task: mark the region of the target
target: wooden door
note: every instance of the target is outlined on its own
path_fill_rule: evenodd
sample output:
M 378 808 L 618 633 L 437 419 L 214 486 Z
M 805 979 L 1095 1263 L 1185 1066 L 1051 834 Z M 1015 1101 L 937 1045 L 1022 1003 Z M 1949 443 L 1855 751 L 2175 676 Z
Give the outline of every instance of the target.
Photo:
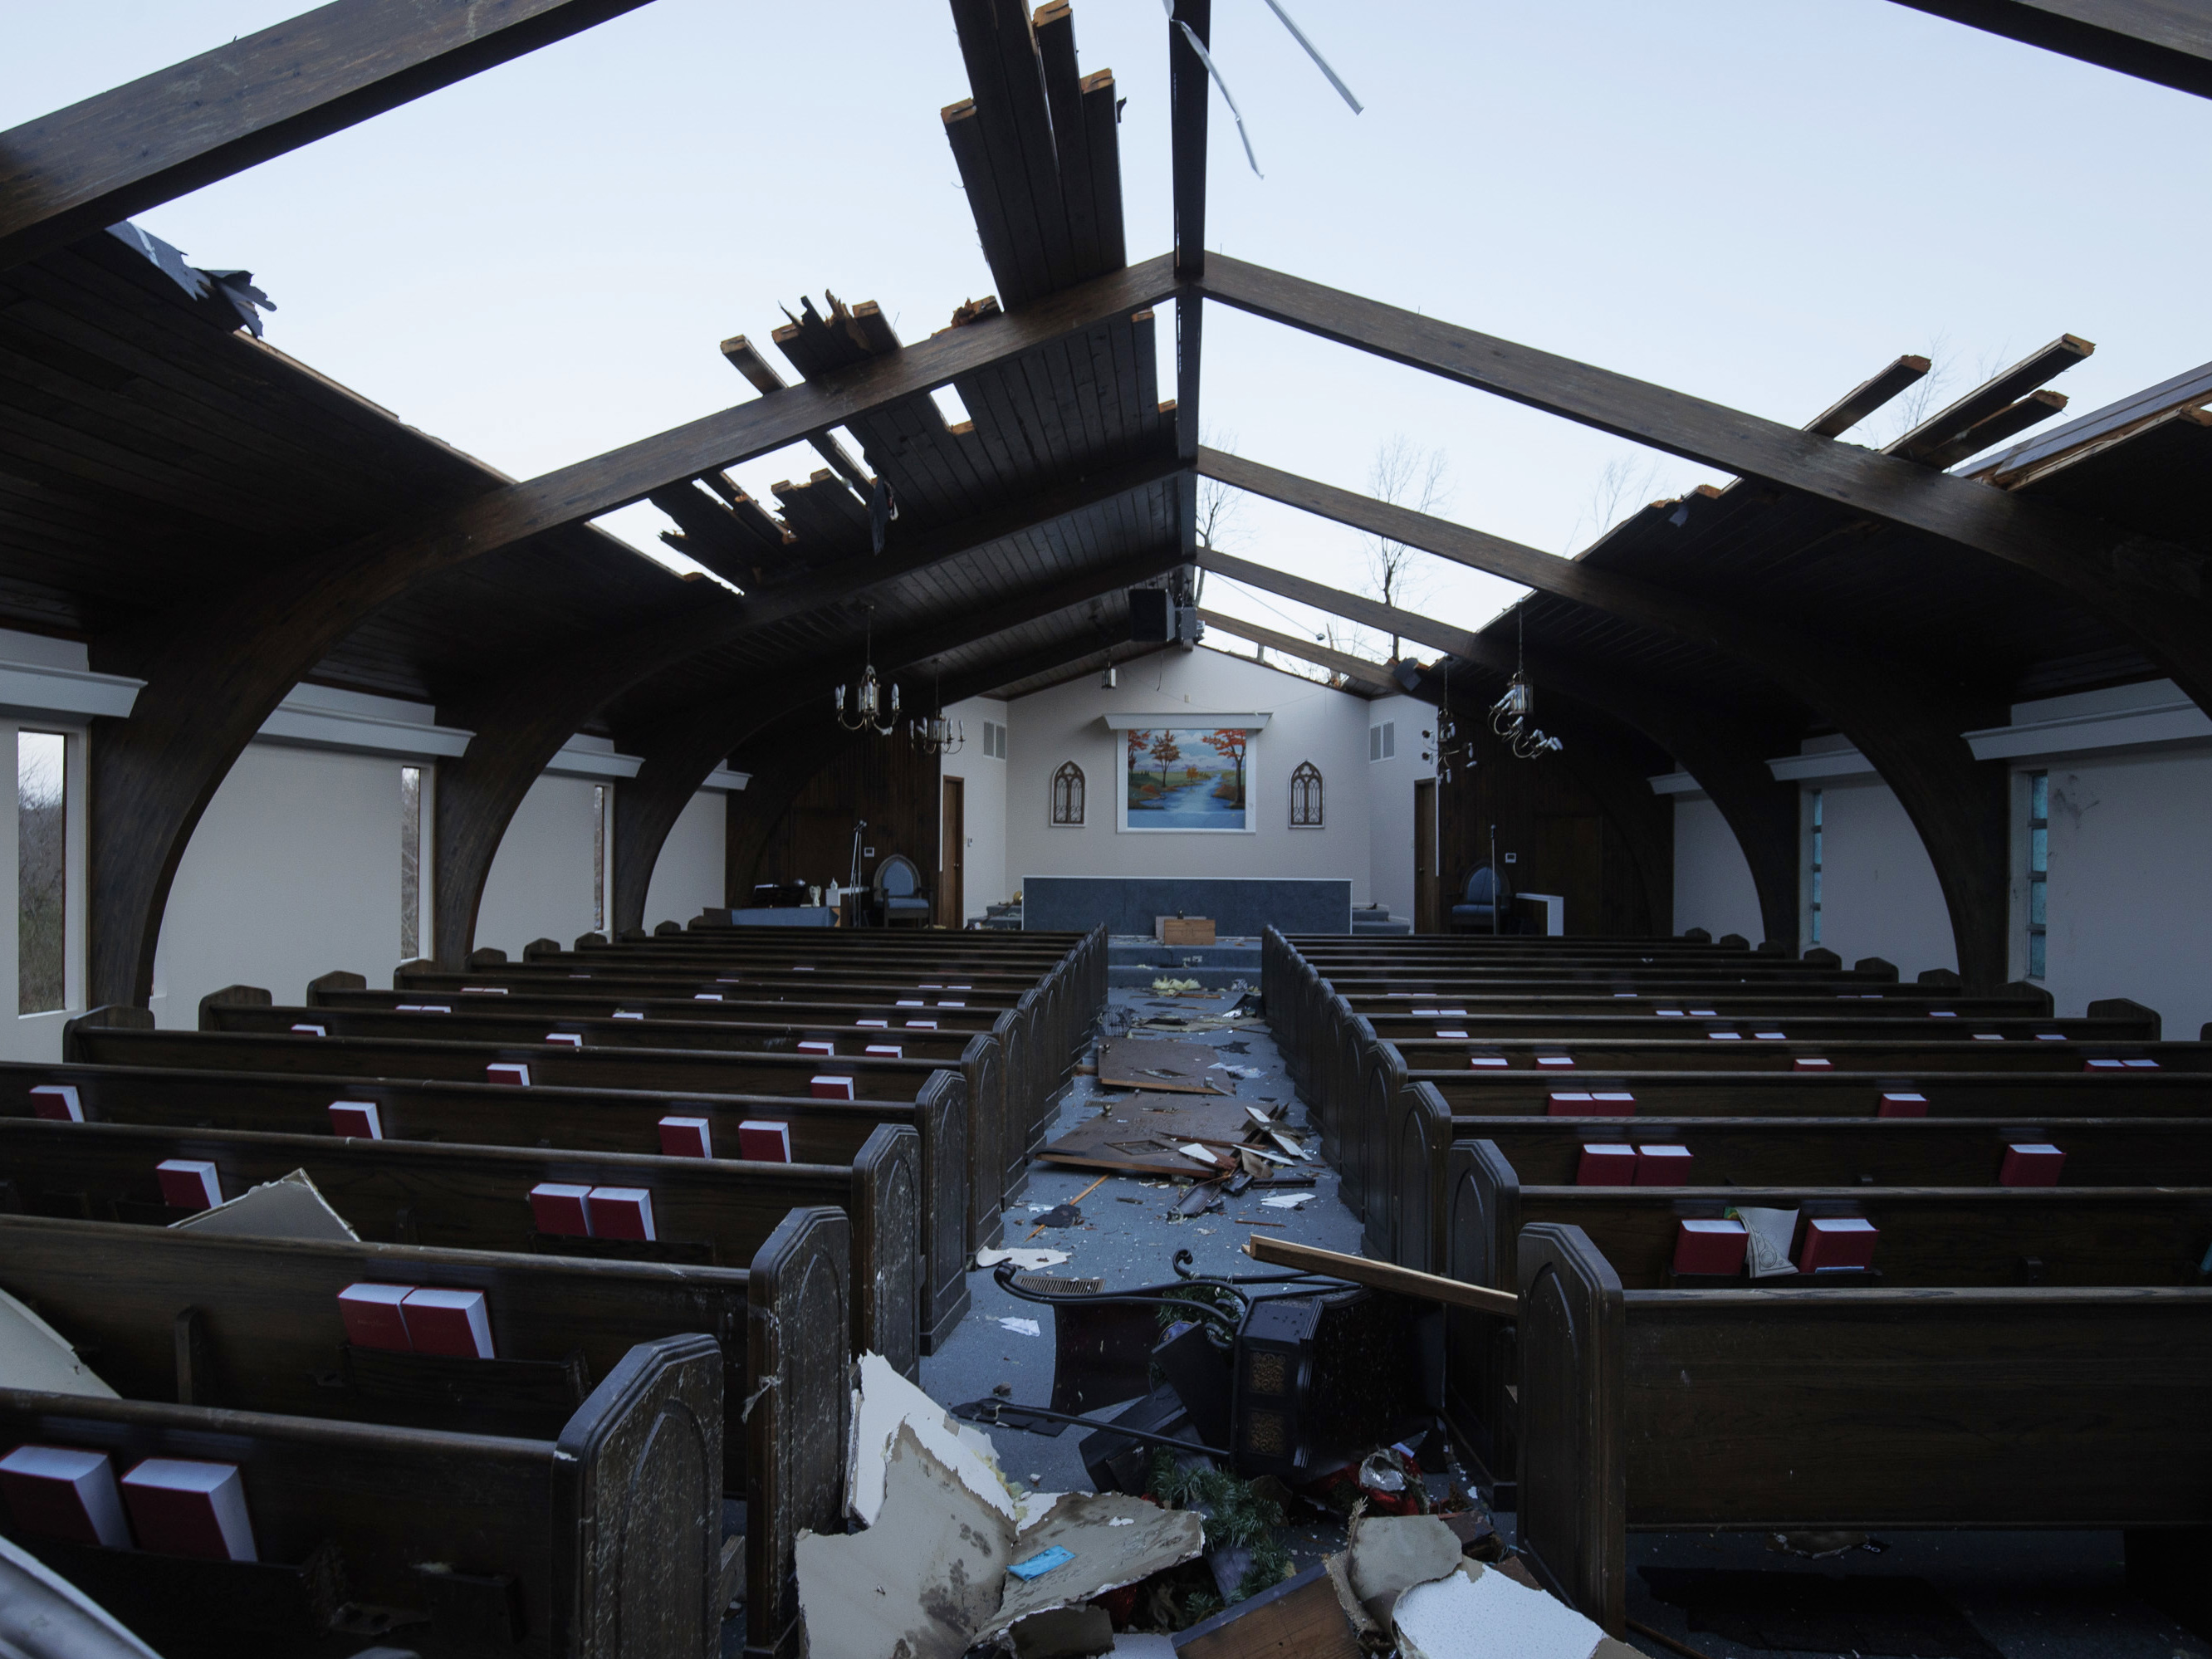
M 1435 779 L 1423 779 L 1414 783 L 1415 931 L 1425 934 L 1442 932 L 1437 863 L 1437 787 Z
M 949 776 L 943 778 L 943 815 L 940 851 L 942 880 L 937 918 L 946 927 L 958 929 L 965 926 L 964 887 L 964 780 Z
M 1524 857 L 1516 889 L 1562 895 L 1565 902 L 1565 931 L 1568 935 L 1603 933 L 1603 822 L 1595 815 L 1540 814 L 1536 819 L 1537 847 L 1533 859 Z

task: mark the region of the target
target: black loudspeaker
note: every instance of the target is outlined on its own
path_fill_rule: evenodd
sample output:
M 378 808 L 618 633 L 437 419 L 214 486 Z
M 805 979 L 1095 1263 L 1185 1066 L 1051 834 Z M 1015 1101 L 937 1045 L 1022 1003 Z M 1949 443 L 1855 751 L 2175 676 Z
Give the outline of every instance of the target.
M 1141 644 L 1165 644 L 1176 639 L 1176 618 L 1170 592 L 1162 588 L 1133 588 L 1127 591 L 1131 641 Z

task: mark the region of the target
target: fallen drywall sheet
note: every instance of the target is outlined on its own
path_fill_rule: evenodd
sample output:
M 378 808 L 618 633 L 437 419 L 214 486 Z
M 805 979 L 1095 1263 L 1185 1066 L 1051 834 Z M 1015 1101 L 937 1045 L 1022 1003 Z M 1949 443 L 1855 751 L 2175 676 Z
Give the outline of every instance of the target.
M 919 1443 L 980 1501 L 1000 1516 L 1010 1530 L 1018 1523 L 1016 1503 L 997 1467 L 995 1450 L 988 1437 L 951 1419 L 943 1407 L 905 1378 L 881 1356 L 870 1352 L 860 1361 L 860 1383 L 852 1413 L 853 1437 L 848 1454 L 847 1486 L 848 1511 L 865 1526 L 875 1526 L 884 1498 L 888 1457 L 902 1425 L 912 1429 Z
M 1389 1629 L 1395 1601 L 1412 1588 L 1452 1574 L 1462 1559 L 1462 1541 L 1443 1521 L 1432 1516 L 1362 1517 L 1355 1522 L 1348 1541 L 1346 1571 L 1349 1583 L 1363 1609 L 1379 1628 Z
M 1014 1524 L 922 1443 L 912 1424 L 901 1420 L 881 1472 L 882 1491 L 875 1523 L 858 1533 L 836 1537 L 802 1530 L 796 1545 L 797 1578 L 809 1652 L 818 1658 L 902 1654 L 910 1659 L 959 1659 L 972 1644 L 975 1632 L 995 1613 L 1007 1565 L 1014 1558 Z
M 1524 1586 L 1506 1575 L 1467 1559 L 1450 1575 L 1408 1589 L 1398 1599 L 1392 1621 L 1403 1659 L 1638 1659 L 1637 1650 L 1607 1637 L 1599 1626 L 1547 1593 Z
M 1098 1048 L 1097 1075 L 1100 1085 L 1108 1087 L 1224 1095 L 1234 1092 L 1207 1075 L 1219 1055 L 1208 1045 L 1166 1039 L 1119 1037 L 1103 1039 Z
M 71 1346 L 31 1310 L 4 1291 L 0 1291 L 0 1387 L 106 1399 L 119 1398 L 116 1391 L 86 1366 Z
M 1064 1493 L 1032 1523 L 1023 1528 L 1014 1548 L 1013 1561 L 1024 1563 L 1054 1547 L 1067 1552 L 1069 1559 L 1030 1579 L 1009 1574 L 1001 1607 L 978 1634 L 987 1638 L 1031 1614 L 1088 1600 L 1196 1557 L 1204 1548 L 1202 1519 L 1195 1511 L 1169 1510 L 1127 1493 Z
M 275 1181 L 259 1185 L 237 1198 L 177 1223 L 172 1228 L 221 1236 L 277 1237 L 359 1242 L 358 1235 L 327 1203 L 303 1170 L 297 1170 Z

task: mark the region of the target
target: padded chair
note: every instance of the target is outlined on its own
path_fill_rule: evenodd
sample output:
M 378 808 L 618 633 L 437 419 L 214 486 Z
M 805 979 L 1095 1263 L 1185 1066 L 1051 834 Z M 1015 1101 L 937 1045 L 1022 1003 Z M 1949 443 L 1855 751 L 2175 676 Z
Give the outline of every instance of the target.
M 1476 867 L 1468 876 L 1462 899 L 1450 908 L 1450 926 L 1454 931 L 1492 932 L 1494 921 L 1498 933 L 1515 932 L 1515 921 L 1511 909 L 1513 896 L 1510 882 L 1501 882 L 1487 863 Z
M 930 920 L 932 906 L 929 898 L 921 891 L 917 867 L 905 855 L 894 854 L 881 861 L 875 871 L 872 884 L 877 907 L 885 926 L 908 925 L 926 926 Z

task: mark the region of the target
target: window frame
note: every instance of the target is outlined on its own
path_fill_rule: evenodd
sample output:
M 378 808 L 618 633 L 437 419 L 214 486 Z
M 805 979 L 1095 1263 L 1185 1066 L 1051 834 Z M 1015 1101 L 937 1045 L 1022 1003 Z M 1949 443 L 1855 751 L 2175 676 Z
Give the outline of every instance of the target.
M 1823 905 L 1824 836 L 1824 790 L 1816 787 L 1808 791 L 1807 879 L 1808 925 L 1807 943 L 1809 947 L 1821 944 Z
M 2025 957 L 2023 978 L 2041 982 L 2048 978 L 2049 775 L 2046 769 L 2025 773 L 2027 793 L 2025 819 L 2026 863 L 2024 889 Z
M 1079 763 L 1071 758 L 1065 761 L 1049 775 L 1048 791 L 1048 826 L 1055 829 L 1079 829 L 1085 827 L 1087 813 L 1087 776 Z M 1062 783 L 1071 781 L 1073 788 L 1068 799 L 1072 811 L 1063 817 Z
M 69 720 L 27 716 L 0 718 L 0 726 L 13 744 L 24 733 L 60 737 L 64 744 L 64 915 L 63 1006 L 26 1013 L 20 1012 L 20 888 L 15 919 L 10 922 L 7 975 L 15 985 L 15 1024 L 6 1029 L 18 1033 L 14 1049 L 0 1043 L 0 1053 L 21 1058 L 48 1058 L 48 1045 L 59 1041 L 33 1036 L 39 1021 L 64 1022 L 88 1006 L 89 828 L 88 793 L 88 727 Z M 20 875 L 19 819 L 11 814 L 5 840 L 9 863 Z M 161 963 L 157 957 L 155 995 L 159 998 Z
M 1325 828 L 1325 781 L 1322 773 L 1310 760 L 1303 760 L 1293 769 L 1289 780 L 1289 828 L 1294 830 L 1319 830 Z M 1301 793 L 1310 794 L 1309 817 L 1301 817 Z

